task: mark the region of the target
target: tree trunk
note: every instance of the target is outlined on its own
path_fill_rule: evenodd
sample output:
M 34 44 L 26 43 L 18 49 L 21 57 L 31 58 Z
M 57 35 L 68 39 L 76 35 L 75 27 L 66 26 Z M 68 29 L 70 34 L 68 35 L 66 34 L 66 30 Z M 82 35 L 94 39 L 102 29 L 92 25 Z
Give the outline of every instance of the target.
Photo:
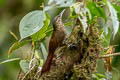
M 56 50 L 55 54 L 50 71 L 51 72 L 46 73 L 41 76 L 38 75 L 40 80 L 72 80 L 86 80 L 90 79 L 90 78 L 92 74 L 95 70 L 96 69 L 96 65 L 99 53 L 100 53 L 102 47 L 101 44 L 101 40 L 99 38 L 100 33 L 99 32 L 95 24 L 93 24 L 89 25 L 85 33 L 83 30 L 83 27 L 85 26 L 82 26 L 80 21 L 77 20 L 75 26 L 73 28 L 71 33 L 66 40 L 64 45 L 60 47 Z

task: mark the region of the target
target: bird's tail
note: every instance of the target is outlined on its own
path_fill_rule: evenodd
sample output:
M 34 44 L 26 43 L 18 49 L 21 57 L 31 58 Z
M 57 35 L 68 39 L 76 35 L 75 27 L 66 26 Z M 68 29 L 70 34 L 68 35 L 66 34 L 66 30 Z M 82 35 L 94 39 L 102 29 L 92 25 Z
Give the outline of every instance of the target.
M 41 75 L 44 73 L 49 71 L 51 66 L 52 61 L 54 54 L 55 53 L 49 53 L 49 54 L 45 63 L 42 68 L 41 73 Z

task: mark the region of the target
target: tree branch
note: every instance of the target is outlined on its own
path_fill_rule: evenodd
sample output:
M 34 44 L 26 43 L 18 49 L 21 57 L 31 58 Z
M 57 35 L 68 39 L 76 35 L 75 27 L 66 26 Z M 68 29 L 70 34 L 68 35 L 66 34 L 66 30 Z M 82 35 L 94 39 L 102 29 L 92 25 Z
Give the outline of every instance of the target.
M 103 55 L 99 57 L 100 59 L 105 58 L 116 56 L 119 56 L 120 54 L 120 53 L 115 53 L 111 54 Z

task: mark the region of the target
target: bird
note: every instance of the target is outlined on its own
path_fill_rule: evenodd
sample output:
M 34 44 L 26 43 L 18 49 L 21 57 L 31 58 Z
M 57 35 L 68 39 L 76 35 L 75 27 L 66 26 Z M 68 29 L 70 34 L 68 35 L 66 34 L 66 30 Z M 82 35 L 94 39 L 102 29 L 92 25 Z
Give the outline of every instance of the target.
M 62 21 L 62 16 L 65 10 L 65 8 L 59 15 L 54 18 L 53 23 L 53 32 L 49 42 L 48 53 L 47 59 L 44 64 L 41 71 L 41 75 L 46 72 L 49 72 L 50 70 L 51 65 L 54 55 L 56 49 L 62 45 L 64 40 L 65 40 L 66 35 L 66 31 L 64 27 L 64 25 Z

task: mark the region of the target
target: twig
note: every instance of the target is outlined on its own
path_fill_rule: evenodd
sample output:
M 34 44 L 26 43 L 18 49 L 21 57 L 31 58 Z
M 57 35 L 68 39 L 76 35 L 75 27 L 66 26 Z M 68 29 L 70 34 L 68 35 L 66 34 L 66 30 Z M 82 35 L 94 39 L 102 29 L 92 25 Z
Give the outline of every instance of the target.
M 119 53 L 115 53 L 111 54 L 103 55 L 99 57 L 100 59 L 105 58 L 116 56 L 120 55 L 120 51 Z
M 25 80 L 26 76 L 34 69 L 35 65 L 33 65 L 31 69 L 26 73 L 22 79 L 23 80 Z
M 18 80 L 19 80 L 21 73 L 21 69 L 20 69 L 17 79 Z

